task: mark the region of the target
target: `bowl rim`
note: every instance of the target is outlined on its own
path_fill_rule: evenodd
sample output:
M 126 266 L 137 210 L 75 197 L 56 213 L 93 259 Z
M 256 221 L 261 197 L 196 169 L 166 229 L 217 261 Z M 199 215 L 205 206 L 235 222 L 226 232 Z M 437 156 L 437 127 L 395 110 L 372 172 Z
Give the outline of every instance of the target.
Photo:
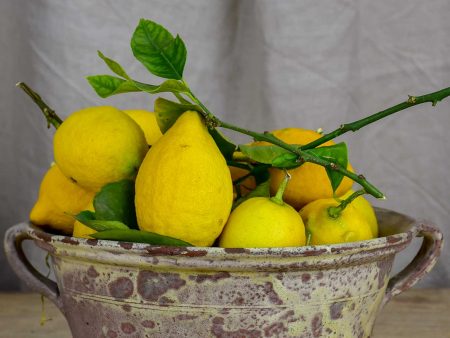
M 87 248 L 119 254 L 125 253 L 146 256 L 175 256 L 191 258 L 197 258 L 204 257 L 210 259 L 218 258 L 239 259 L 262 257 L 264 259 L 271 258 L 308 257 L 323 256 L 350 255 L 364 252 L 369 253 L 380 251 L 395 253 L 401 250 L 411 242 L 412 238 L 416 236 L 419 222 L 408 216 L 385 208 L 375 208 L 377 215 L 391 215 L 402 221 L 402 227 L 408 230 L 373 239 L 355 242 L 326 245 L 314 245 L 295 247 L 251 248 L 192 247 L 182 247 L 154 245 L 143 243 L 135 243 L 96 239 L 88 239 L 52 234 L 28 222 L 27 233 L 33 239 L 42 245 L 38 245 L 48 251 L 58 251 L 62 254 L 67 253 L 72 248 Z

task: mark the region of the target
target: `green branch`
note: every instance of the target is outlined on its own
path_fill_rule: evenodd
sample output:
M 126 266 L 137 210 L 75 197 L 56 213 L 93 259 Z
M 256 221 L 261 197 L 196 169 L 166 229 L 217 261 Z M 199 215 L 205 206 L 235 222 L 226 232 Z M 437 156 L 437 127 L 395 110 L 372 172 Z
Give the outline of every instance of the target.
M 380 191 L 372 184 L 366 180 L 364 176 L 353 173 L 335 163 L 330 162 L 324 159 L 318 157 L 312 154 L 308 154 L 298 147 L 293 145 L 288 144 L 268 133 L 260 133 L 245 129 L 222 121 L 209 111 L 207 107 L 199 100 L 191 90 L 185 80 L 182 80 L 183 84 L 188 88 L 187 96 L 203 109 L 202 114 L 206 121 L 208 128 L 220 127 L 238 132 L 250 136 L 259 141 L 265 141 L 278 146 L 291 152 L 298 156 L 298 162 L 301 163 L 308 162 L 320 165 L 331 170 L 337 171 L 343 175 L 348 177 L 362 186 L 366 192 L 377 198 L 384 198 L 384 194 Z
M 338 129 L 326 134 L 320 138 L 301 147 L 302 150 L 312 149 L 349 131 L 355 132 L 365 126 L 395 113 L 413 106 L 429 102 L 434 106 L 440 101 L 450 96 L 450 87 L 438 91 L 420 96 L 409 96 L 408 100 L 387 109 L 351 123 L 341 125 Z
M 38 106 L 41 110 L 45 117 L 47 121 L 47 126 L 49 129 L 52 124 L 56 129 L 60 126 L 63 121 L 55 112 L 54 110 L 50 108 L 36 92 L 31 89 L 28 85 L 23 82 L 20 82 L 15 85 L 22 89 Z
M 251 136 L 259 140 L 263 140 L 287 150 L 297 155 L 299 164 L 300 163 L 308 162 L 320 165 L 331 170 L 337 171 L 343 175 L 348 177 L 362 186 L 366 192 L 377 198 L 384 198 L 384 194 L 380 191 L 372 184 L 366 180 L 364 176 L 353 173 L 335 163 L 330 162 L 326 160 L 305 152 L 301 149 L 299 147 L 288 144 L 274 137 L 270 134 L 255 132 L 235 126 L 217 119 L 218 127 L 225 128 Z

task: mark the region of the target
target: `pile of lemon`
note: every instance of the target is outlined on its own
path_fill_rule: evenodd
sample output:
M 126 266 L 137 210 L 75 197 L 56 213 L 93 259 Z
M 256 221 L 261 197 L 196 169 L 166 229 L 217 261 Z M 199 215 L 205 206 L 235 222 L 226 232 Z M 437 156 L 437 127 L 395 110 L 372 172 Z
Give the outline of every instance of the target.
M 93 210 L 93 199 L 104 185 L 126 179 L 135 180 L 135 205 L 137 222 L 140 230 L 176 238 L 197 246 L 246 247 L 279 247 L 328 244 L 372 239 L 378 236 L 377 220 L 370 203 L 361 196 L 352 201 L 338 216 L 331 216 L 328 208 L 338 206 L 340 201 L 351 194 L 352 181 L 345 177 L 334 194 L 324 168 L 315 164 L 308 163 L 287 172 L 274 168 L 270 168 L 270 188 L 272 196 L 249 198 L 232 210 L 234 198 L 233 181 L 247 174 L 245 170 L 229 166 L 207 129 L 200 114 L 193 111 L 184 112 L 167 132 L 161 133 L 154 113 L 143 110 L 124 111 L 108 106 L 87 108 L 73 113 L 59 126 L 54 136 L 54 163 L 43 178 L 38 199 L 30 214 L 30 219 L 33 224 L 53 229 L 68 235 L 88 238 L 96 231 L 75 220 L 74 216 L 84 210 Z M 306 144 L 320 137 L 320 133 L 298 128 L 286 128 L 271 133 L 288 144 Z M 255 189 L 255 181 L 250 177 L 240 185 L 241 193 L 245 194 Z M 334 144 L 328 141 L 324 146 Z

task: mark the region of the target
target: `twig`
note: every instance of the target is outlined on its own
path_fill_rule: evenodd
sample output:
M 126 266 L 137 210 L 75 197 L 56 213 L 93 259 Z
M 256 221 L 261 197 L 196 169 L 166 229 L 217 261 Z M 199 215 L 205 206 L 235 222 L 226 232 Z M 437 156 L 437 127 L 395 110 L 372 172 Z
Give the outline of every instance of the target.
M 349 131 L 355 132 L 365 126 L 381 119 L 395 113 L 413 106 L 429 102 L 434 106 L 440 101 L 450 96 L 450 87 L 438 91 L 420 96 L 409 96 L 408 100 L 387 109 L 374 114 L 360 120 L 354 121 L 354 122 L 341 125 L 338 129 L 326 134 L 318 139 L 301 147 L 302 150 L 312 149 Z
M 47 126 L 49 129 L 52 124 L 56 129 L 60 126 L 63 121 L 55 112 L 54 110 L 50 108 L 36 92 L 31 89 L 28 85 L 23 82 L 20 82 L 15 85 L 22 89 L 39 107 L 43 113 L 47 121 Z

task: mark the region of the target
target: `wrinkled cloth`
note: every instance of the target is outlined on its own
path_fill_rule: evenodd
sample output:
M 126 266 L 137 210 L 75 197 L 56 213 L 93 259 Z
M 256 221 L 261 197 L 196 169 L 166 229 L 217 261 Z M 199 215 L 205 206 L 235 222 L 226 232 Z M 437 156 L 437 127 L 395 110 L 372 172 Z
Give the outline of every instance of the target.
M 211 110 L 224 120 L 254 130 L 261 131 L 293 126 L 331 131 L 343 123 L 356 120 L 406 100 L 409 95 L 420 95 L 450 86 L 450 2 L 446 0 L 377 1 L 359 0 L 325 1 L 285 0 L 281 1 L 197 0 L 144 1 L 38 0 L 1 0 L 0 5 L 0 157 L 0 235 L 12 224 L 25 220 L 37 196 L 40 180 L 52 161 L 52 129 L 48 130 L 39 110 L 14 84 L 23 80 L 42 95 L 61 117 L 86 106 L 97 105 L 112 105 L 122 108 L 152 108 L 154 98 L 144 94 L 125 94 L 105 100 L 98 97 L 88 85 L 84 76 L 110 73 L 97 55 L 97 50 L 120 62 L 133 77 L 152 84 L 159 81 L 133 58 L 129 45 L 130 37 L 140 17 L 157 21 L 184 38 L 188 51 L 185 78 L 193 90 Z M 447 237 L 450 233 L 450 99 L 433 106 L 426 104 L 403 111 L 354 133 L 345 134 L 337 140 L 347 142 L 351 161 L 354 167 L 385 193 L 386 201 L 373 201 L 375 205 L 394 210 L 438 224 Z M 428 287 L 450 287 L 450 247 L 446 247 L 434 271 L 419 284 Z M 20 285 L 1 254 L 1 260 L 0 290 L 11 290 Z M 394 273 L 410 261 L 421 243 L 417 242 L 396 260 Z M 29 250 L 34 262 L 45 271 L 42 253 L 29 244 Z M 249 138 L 227 133 L 240 142 L 246 142 Z

